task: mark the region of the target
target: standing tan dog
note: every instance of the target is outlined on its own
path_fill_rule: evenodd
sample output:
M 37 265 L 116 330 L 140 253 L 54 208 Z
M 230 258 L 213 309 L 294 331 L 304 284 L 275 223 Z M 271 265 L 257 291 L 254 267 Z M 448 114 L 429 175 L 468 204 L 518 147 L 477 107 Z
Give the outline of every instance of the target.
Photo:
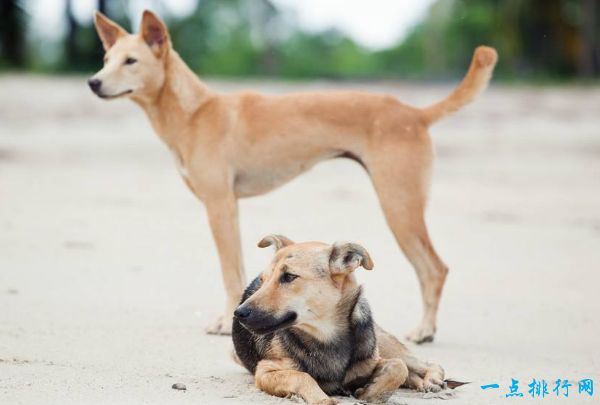
M 360 266 L 370 271 L 374 264 L 366 249 L 356 243 L 337 243 L 333 245 L 317 242 L 294 243 L 282 235 L 269 235 L 259 242 L 259 247 L 275 246 L 276 254 L 270 265 L 246 289 L 239 307 L 235 309 L 232 334 L 237 360 L 255 375 L 256 386 L 267 393 L 278 396 L 298 395 L 311 404 L 334 404 L 338 402 L 328 395 L 351 395 L 369 403 L 384 402 L 400 387 L 437 392 L 444 387 L 444 371 L 440 366 L 418 360 L 395 338 L 374 323 L 369 306 L 352 272 Z M 454 386 L 463 384 L 452 382 Z
M 436 330 L 436 317 L 441 294 L 448 270 L 436 253 L 430 241 L 424 219 L 424 213 L 433 157 L 432 143 L 427 131 L 431 124 L 469 102 L 487 86 L 497 59 L 496 51 L 486 47 L 477 48 L 465 79 L 449 97 L 429 107 L 419 108 L 408 106 L 390 96 L 358 92 L 325 92 L 271 96 L 249 93 L 226 95 L 212 92 L 192 72 L 173 49 L 165 24 L 150 11 L 144 11 L 140 34 L 132 35 L 97 11 L 95 18 L 96 28 L 106 51 L 103 68 L 89 80 L 89 86 L 100 98 L 128 97 L 142 107 L 155 130 L 172 152 L 188 187 L 205 204 L 211 229 L 218 251 L 227 297 L 225 315 L 207 329 L 209 333 L 230 333 L 230 319 L 245 287 L 238 219 L 238 198 L 263 194 L 285 183 L 323 160 L 340 157 L 350 158 L 360 163 L 370 175 L 388 223 L 398 243 L 418 274 L 423 299 L 424 315 L 420 324 L 408 337 L 415 342 L 432 341 Z

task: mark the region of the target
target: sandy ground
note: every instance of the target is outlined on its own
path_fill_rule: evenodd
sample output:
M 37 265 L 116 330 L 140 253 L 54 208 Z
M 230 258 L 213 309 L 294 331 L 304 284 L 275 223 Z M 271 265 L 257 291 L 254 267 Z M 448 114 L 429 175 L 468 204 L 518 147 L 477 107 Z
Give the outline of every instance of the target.
M 82 78 L 52 78 L 5 76 L 0 78 L 0 404 L 287 404 L 289 400 L 271 398 L 255 390 L 251 376 L 230 360 L 231 338 L 204 335 L 203 328 L 218 315 L 224 301 L 217 259 L 202 205 L 195 200 L 178 177 L 171 158 L 135 105 L 127 101 L 102 102 L 91 95 Z M 599 391 L 591 398 L 577 392 L 577 380 L 592 377 L 600 387 L 600 298 L 600 88 L 520 88 L 492 87 L 478 102 L 432 129 L 438 154 L 428 221 L 435 245 L 451 270 L 444 294 L 435 344 L 410 347 L 420 356 L 443 364 L 449 376 L 474 383 L 458 389 L 450 403 L 576 403 L 598 401 Z M 247 274 L 252 276 L 265 266 L 272 252 L 256 249 L 254 244 L 266 233 L 279 232 L 298 240 L 356 240 L 367 246 L 376 262 L 375 272 L 360 273 L 378 323 L 401 337 L 416 325 L 421 311 L 416 279 L 386 226 L 366 174 L 352 161 L 338 160 L 325 163 L 269 195 L 241 202 L 243 242 Z M 420 106 L 444 96 L 451 87 L 384 83 L 352 86 L 390 92 Z M 213 82 L 224 92 L 249 87 L 273 93 L 293 90 L 351 86 L 332 83 L 289 84 Z M 543 399 L 530 399 L 526 385 L 534 378 L 550 381 L 550 395 Z M 572 380 L 569 398 L 556 399 L 551 389 L 557 378 Z M 413 404 L 444 402 L 399 392 L 393 400 Z M 519 379 L 524 398 L 503 399 L 512 378 Z M 501 388 L 483 392 L 480 384 L 499 383 Z M 177 382 L 187 384 L 187 392 L 170 389 Z

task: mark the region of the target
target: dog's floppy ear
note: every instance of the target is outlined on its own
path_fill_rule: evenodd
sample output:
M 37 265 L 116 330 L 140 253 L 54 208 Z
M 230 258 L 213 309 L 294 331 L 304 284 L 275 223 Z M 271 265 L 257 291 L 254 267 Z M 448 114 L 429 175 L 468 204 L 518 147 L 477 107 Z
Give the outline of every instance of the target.
M 145 10 L 143 13 L 140 31 L 141 35 L 144 40 L 152 50 L 156 56 L 160 57 L 166 54 L 171 45 L 168 30 L 165 24 L 159 17 L 149 10 Z
M 355 243 L 342 242 L 336 242 L 332 247 L 329 262 L 330 270 L 333 275 L 349 274 L 358 267 L 361 266 L 368 270 L 372 269 L 374 265 L 370 256 L 366 249 L 360 245 Z
M 124 29 L 104 15 L 100 11 L 96 11 L 94 17 L 95 26 L 105 51 L 108 51 L 120 37 L 124 36 L 128 34 Z
M 284 247 L 295 243 L 288 238 L 282 235 L 273 234 L 269 234 L 260 241 L 257 246 L 263 248 L 273 245 L 275 246 L 276 252 Z

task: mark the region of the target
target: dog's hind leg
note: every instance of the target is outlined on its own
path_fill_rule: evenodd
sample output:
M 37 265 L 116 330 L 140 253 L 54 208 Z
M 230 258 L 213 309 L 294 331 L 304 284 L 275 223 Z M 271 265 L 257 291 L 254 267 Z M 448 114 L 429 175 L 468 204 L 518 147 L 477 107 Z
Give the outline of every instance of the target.
M 329 397 L 320 387 L 318 383 L 307 373 L 293 369 L 294 366 L 289 360 L 283 359 L 281 360 L 263 360 L 258 363 L 255 375 L 255 381 L 257 388 L 271 395 L 282 397 L 287 397 L 293 395 L 298 395 L 310 404 L 329 405 L 340 403 L 334 398 Z
M 217 248 L 221 266 L 222 275 L 227 297 L 225 312 L 217 321 L 205 330 L 210 334 L 231 334 L 233 312 L 239 303 L 246 284 L 245 275 L 243 268 L 238 215 L 238 208 L 237 199 L 232 195 L 228 195 L 218 198 L 213 198 L 205 202 L 212 234 Z
M 410 354 L 403 359 L 406 363 L 409 371 L 408 377 L 404 386 L 418 391 L 433 392 L 438 392 L 444 389 L 444 370 L 439 365 L 422 361 L 417 359 Z
M 421 323 L 407 338 L 417 343 L 432 342 L 436 331 L 436 322 L 438 307 L 448 270 L 435 251 L 429 238 L 424 218 L 432 156 L 431 145 L 428 134 L 415 134 L 412 138 L 393 142 L 382 140 L 376 150 L 371 150 L 365 160 L 366 165 L 373 182 L 387 221 L 398 243 L 415 270 L 420 284 L 424 311 Z
M 400 359 L 405 363 L 408 370 L 408 375 L 402 386 L 414 389 L 419 391 L 438 392 L 444 388 L 444 370 L 439 365 L 422 361 L 414 357 L 402 343 L 394 336 L 385 331 L 377 325 L 376 327 L 377 345 L 380 356 L 384 359 L 391 359 L 395 358 Z
M 388 359 L 380 358 L 378 363 L 371 377 L 371 381 L 364 386 L 355 391 L 354 396 L 358 399 L 370 403 L 385 403 L 396 390 L 405 383 L 409 375 L 409 370 L 403 360 L 399 358 L 390 358 Z

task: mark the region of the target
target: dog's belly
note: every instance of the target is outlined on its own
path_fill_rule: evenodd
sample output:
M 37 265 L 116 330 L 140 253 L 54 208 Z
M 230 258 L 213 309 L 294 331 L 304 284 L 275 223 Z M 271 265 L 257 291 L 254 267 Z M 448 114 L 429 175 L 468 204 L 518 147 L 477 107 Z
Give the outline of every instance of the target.
M 235 192 L 238 197 L 249 197 L 263 194 L 283 185 L 304 172 L 308 170 L 321 161 L 334 156 L 332 155 L 327 155 L 317 159 L 287 162 L 284 164 L 264 165 L 248 167 L 238 171 L 235 178 Z

